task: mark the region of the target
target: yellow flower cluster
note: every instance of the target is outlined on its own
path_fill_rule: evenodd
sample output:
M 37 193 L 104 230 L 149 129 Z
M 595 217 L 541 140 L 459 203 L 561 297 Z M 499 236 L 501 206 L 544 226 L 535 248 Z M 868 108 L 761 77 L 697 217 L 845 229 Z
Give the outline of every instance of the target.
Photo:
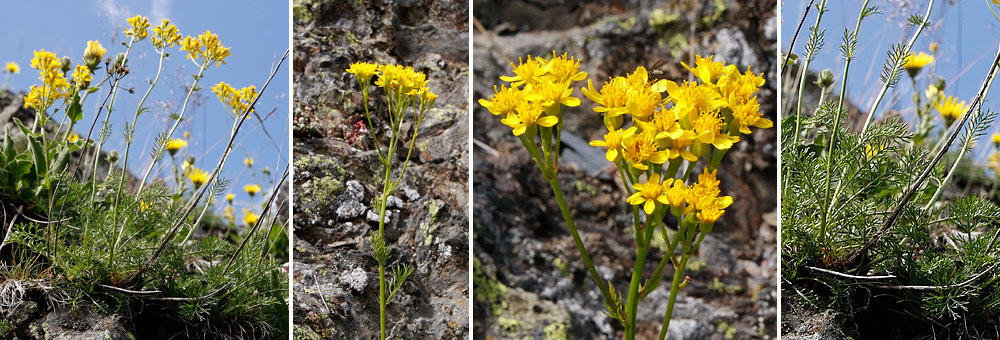
M 915 54 L 911 52 L 907 58 L 903 66 L 908 72 L 911 77 L 916 75 L 922 68 L 934 61 L 934 57 L 923 52 L 918 53 L 920 54 Z
M 240 115 L 254 111 L 252 108 L 248 112 L 247 110 L 258 94 L 254 85 L 237 90 L 225 82 L 221 82 L 212 88 L 213 93 L 215 93 L 219 100 L 230 108 L 230 114 L 237 119 Z
M 258 184 L 248 184 L 244 186 L 244 190 L 252 197 L 257 193 L 261 191 L 262 187 Z
M 223 213 L 223 218 L 231 223 L 235 223 L 235 209 L 232 205 L 228 205 L 224 208 Z
M 207 30 L 202 34 L 198 35 L 197 38 L 190 36 L 185 37 L 180 43 L 182 51 L 188 52 L 187 58 L 193 60 L 205 59 L 204 62 L 215 62 L 218 68 L 221 64 L 225 64 L 225 58 L 231 55 L 229 48 L 222 45 L 217 35 Z
M 209 178 L 209 174 L 205 171 L 201 169 L 196 168 L 192 168 L 188 173 L 189 178 L 194 185 L 196 189 L 199 188 L 207 182 Z
M 152 38 L 152 44 L 156 47 L 162 49 L 168 47 L 176 46 L 180 40 L 181 36 L 176 26 L 169 21 L 169 19 L 163 19 L 160 25 L 153 28 L 154 34 Z
M 372 63 L 366 62 L 353 62 L 346 71 L 355 75 L 361 85 L 363 92 L 367 93 L 373 77 L 378 76 L 374 84 L 390 94 L 390 98 L 395 98 L 405 94 L 411 102 L 420 104 L 421 112 L 424 108 L 428 108 L 436 101 L 437 95 L 429 89 L 425 73 L 414 70 L 411 66 Z
M 95 70 L 100 61 L 104 56 L 107 50 L 101 45 L 99 41 L 92 40 L 87 42 L 87 46 L 84 52 L 83 58 L 84 62 L 90 70 Z
M 560 123 L 562 112 L 562 106 L 573 107 L 580 106 L 580 98 L 574 97 L 572 83 L 586 79 L 588 74 L 579 70 L 580 60 L 564 55 L 558 56 L 554 51 L 551 59 L 529 56 L 525 59 L 520 59 L 517 65 L 511 64 L 514 76 L 501 76 L 501 80 L 510 83 L 510 87 L 503 85 L 498 89 L 494 88 L 495 93 L 488 100 L 480 98 L 479 103 L 491 113 L 502 117 L 501 123 L 512 128 L 513 135 L 531 138 L 536 134 L 539 127 L 550 128 Z
M 258 215 L 247 209 L 243 209 L 244 216 L 243 221 L 248 227 L 255 225 L 259 217 Z
M 31 87 L 28 94 L 25 98 L 24 108 L 33 108 L 39 111 L 43 111 L 51 105 L 57 100 L 65 100 L 71 98 L 70 83 L 66 78 L 62 70 L 62 64 L 60 60 L 54 53 L 43 50 L 34 51 L 34 56 L 31 61 L 31 67 L 39 71 L 40 75 L 39 80 L 43 83 L 40 85 L 35 85 Z
M 701 223 L 711 224 L 717 221 L 724 213 L 724 209 L 734 202 L 731 196 L 721 196 L 720 181 L 716 178 L 717 171 L 713 170 L 699 174 L 697 182 L 688 187 L 681 179 L 668 178 L 662 182 L 659 173 L 653 173 L 645 183 L 634 184 L 635 193 L 628 197 L 627 202 L 632 205 L 642 205 L 645 213 L 651 215 L 664 206 L 670 207 L 672 213 L 677 216 L 686 215 L 697 212 L 694 216 Z
M 140 41 L 144 39 L 148 36 L 148 29 L 150 25 L 148 19 L 140 15 L 136 15 L 135 17 L 128 18 L 127 21 L 130 26 L 125 28 L 124 33 L 129 37 L 133 38 L 137 41 Z
M 762 116 L 756 94 L 765 79 L 749 70 L 741 74 L 735 66 L 697 56 L 695 68 L 682 63 L 684 67 L 697 76 L 700 82 L 685 82 L 681 84 L 668 80 L 649 81 L 647 70 L 640 66 L 635 72 L 625 77 L 615 77 L 606 82 L 598 92 L 588 80 L 588 87 L 581 91 L 598 105 L 594 110 L 604 114 L 604 122 L 609 131 L 602 140 L 591 141 L 591 146 L 605 147 L 607 159 L 616 164 L 623 160 L 637 170 L 647 170 L 650 164 L 661 164 L 678 157 L 694 162 L 709 150 L 706 146 L 711 145 L 720 150 L 726 150 L 739 140 L 740 134 L 751 134 L 750 127 L 769 128 L 774 124 Z M 623 129 L 625 114 L 631 116 L 632 126 Z M 667 92 L 667 98 L 662 98 L 662 92 Z

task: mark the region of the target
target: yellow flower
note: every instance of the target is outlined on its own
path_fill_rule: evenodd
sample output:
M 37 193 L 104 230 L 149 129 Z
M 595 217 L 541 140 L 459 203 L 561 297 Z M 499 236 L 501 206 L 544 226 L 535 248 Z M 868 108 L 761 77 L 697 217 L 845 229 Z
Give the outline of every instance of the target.
M 719 196 L 722 190 L 719 188 L 720 182 L 717 178 L 717 170 L 712 171 L 707 171 L 699 174 L 698 181 L 689 188 L 686 202 L 690 205 L 689 209 L 702 209 L 702 204 L 708 203 L 705 198 L 713 199 Z
M 233 206 L 229 205 L 224 208 L 223 213 L 223 218 L 227 220 L 231 223 L 235 223 L 235 209 Z
M 540 103 L 522 102 L 516 109 L 514 113 L 501 120 L 501 123 L 512 128 L 515 136 L 526 135 L 531 138 L 537 131 L 536 126 L 551 127 L 558 123 L 558 117 L 550 115 L 544 116 L 544 106 Z
M 234 200 L 235 196 L 233 193 L 229 193 L 226 195 L 226 199 L 229 204 L 232 204 L 233 200 Z
M 248 184 L 244 186 L 244 190 L 252 197 L 257 193 L 261 191 L 262 189 L 260 185 L 256 184 Z
M 659 140 L 667 138 L 676 139 L 684 135 L 685 130 L 681 129 L 677 122 L 678 118 L 676 112 L 673 110 L 659 110 L 654 112 L 651 120 L 647 122 L 648 121 L 635 120 L 634 123 L 638 125 L 643 131 L 655 134 L 655 139 Z
M 668 159 L 674 159 L 680 157 L 691 162 L 695 162 L 698 160 L 698 156 L 693 153 L 689 150 L 693 144 L 696 137 L 694 133 L 688 130 L 683 130 L 681 136 L 677 138 L 673 138 L 668 141 L 666 150 Z
M 190 133 L 189 131 L 185 131 L 183 134 L 184 139 L 190 139 Z
M 83 58 L 85 63 L 89 69 L 94 70 L 97 66 L 106 53 L 106 49 L 101 45 L 99 41 L 95 40 L 87 41 L 87 46 L 84 52 Z
M 573 88 L 569 86 L 570 82 L 560 83 L 550 83 L 538 84 L 532 88 L 527 92 L 526 99 L 530 101 L 541 103 L 546 108 L 556 104 L 561 104 L 570 107 L 575 107 L 580 105 L 580 99 L 572 96 Z
M 599 92 L 595 90 L 593 83 L 588 79 L 588 88 L 581 88 L 581 92 L 588 98 L 598 104 L 594 109 L 595 112 L 604 113 L 607 119 L 619 116 L 628 112 L 626 108 L 628 92 L 626 85 L 626 79 L 623 77 L 615 77 L 604 83 Z
M 4 72 L 5 71 L 11 74 L 15 74 L 19 73 L 20 69 L 20 67 L 16 62 L 10 61 L 5 64 Z
M 187 145 L 187 141 L 183 139 L 175 138 L 174 139 L 170 139 L 165 143 L 164 148 L 169 152 L 171 156 L 174 156 L 179 149 Z
M 140 41 L 144 39 L 149 35 L 147 30 L 149 26 L 148 19 L 140 15 L 136 15 L 135 17 L 129 18 L 127 20 L 131 27 L 127 27 L 124 32 L 128 37 L 134 37 L 136 41 Z
M 652 215 L 656 209 L 661 204 L 669 204 L 669 201 L 665 195 L 664 186 L 671 184 L 675 180 L 671 178 L 662 184 L 660 182 L 660 175 L 654 172 L 645 183 L 632 185 L 637 191 L 628 198 L 627 202 L 632 205 L 643 205 L 643 209 L 647 215 Z
M 936 42 L 931 42 L 928 48 L 929 50 L 932 54 L 937 52 L 939 49 L 939 44 Z M 996 1 L 998 0 L 994 0 L 994 3 L 1000 3 Z
M 908 72 L 911 76 L 915 76 L 920 70 L 928 64 L 934 61 L 934 57 L 923 52 L 918 53 L 920 54 L 915 54 L 911 52 L 903 66 Z
M 244 217 L 243 216 L 243 221 L 248 227 L 256 224 L 259 218 L 259 216 L 251 211 L 247 209 L 243 209 Z
M 935 104 L 935 106 L 947 123 L 949 125 L 956 120 L 962 117 L 967 108 L 964 101 L 959 102 L 957 98 L 951 96 L 943 95 Z
M 1000 133 L 993 133 L 991 137 L 994 147 L 1000 148 Z
M 701 209 L 696 215 L 697 218 L 700 222 L 709 224 L 714 223 L 725 213 L 724 209 L 733 203 L 732 197 L 726 196 L 717 198 L 711 198 L 705 199 Z
M 194 168 L 188 172 L 188 176 L 191 181 L 194 185 L 197 190 L 199 188 L 207 182 L 209 178 L 209 174 L 203 170 L 198 168 Z
M 561 56 L 557 56 L 555 51 L 553 51 L 553 58 L 548 61 L 544 67 L 546 71 L 545 73 L 555 83 L 565 83 L 577 81 L 580 81 L 587 78 L 587 73 L 579 71 L 579 65 L 580 61 L 572 57 L 567 57 L 567 53 L 565 53 Z
M 511 83 L 512 86 L 517 87 L 529 82 L 535 82 L 548 71 L 544 64 L 544 60 L 540 58 L 534 58 L 529 54 L 526 61 L 519 58 L 519 64 L 515 65 L 511 62 L 512 70 L 515 74 L 515 76 L 501 76 L 500 79 L 507 82 Z
M 176 26 L 171 23 L 169 19 L 162 19 L 161 24 L 153 28 L 154 34 L 152 42 L 155 47 L 162 49 L 168 47 L 176 46 L 180 40 L 181 36 Z
M 258 94 L 255 88 L 253 85 L 237 90 L 225 82 L 221 82 L 212 88 L 212 92 L 216 94 L 219 100 L 230 108 L 231 115 L 235 118 L 237 118 L 245 112 L 248 112 L 247 110 Z M 253 112 L 252 108 L 249 112 Z
M 88 67 L 83 65 L 78 64 L 75 68 L 72 77 L 73 81 L 81 87 L 85 87 L 89 84 L 92 79 L 92 75 Z
M 675 208 L 683 208 L 687 198 L 689 187 L 681 180 L 674 180 L 669 188 L 664 184 L 664 196 L 667 202 L 665 203 Z
M 490 96 L 489 101 L 485 99 L 479 99 L 479 104 L 487 109 L 491 114 L 506 117 L 507 115 L 515 112 L 517 106 L 524 101 L 525 94 L 522 90 L 515 87 L 507 87 L 502 84 L 499 90 L 494 85 L 494 94 Z
M 207 30 L 198 36 L 200 44 L 204 49 L 204 55 L 208 61 L 215 61 L 218 68 L 222 64 L 226 64 L 224 59 L 231 55 L 228 48 L 222 45 L 217 35 Z
M 602 147 L 606 148 L 606 159 L 610 162 L 616 162 L 621 154 L 622 141 L 623 137 L 622 137 L 625 132 L 624 130 L 616 129 L 613 128 L 605 135 L 603 140 L 594 140 L 589 143 L 589 145 L 597 147 Z M 636 127 L 632 127 L 627 130 L 631 130 L 631 133 L 635 133 Z
M 44 50 L 34 51 L 34 56 L 31 61 L 31 67 L 39 71 L 40 77 L 42 84 L 31 87 L 28 94 L 25 98 L 24 108 L 33 108 L 39 111 L 44 111 L 57 100 L 62 99 L 69 99 L 71 95 L 70 90 L 70 82 L 66 79 L 62 69 L 62 62 L 52 53 Z
M 361 84 L 369 84 L 371 78 L 378 73 L 379 65 L 374 63 L 362 62 L 355 62 L 350 65 L 346 72 L 356 75 L 355 76 Z
M 874 147 L 869 144 L 865 144 L 865 150 L 866 160 L 870 160 L 872 159 L 885 149 L 885 147 L 883 146 Z
M 187 59 L 195 60 L 200 59 L 202 53 L 202 46 L 199 40 L 191 36 L 187 36 L 181 41 L 180 46 L 181 46 L 180 50 L 188 52 Z
M 657 164 L 662 164 L 668 160 L 668 152 L 658 150 L 657 144 L 654 140 L 654 136 L 648 133 L 638 133 L 630 129 L 623 134 L 623 154 L 624 160 L 634 168 L 645 171 L 649 169 L 646 161 Z
M 704 83 L 712 85 L 715 85 L 717 80 L 723 75 L 727 75 L 737 70 L 735 65 L 726 65 L 722 62 L 718 61 L 713 61 L 714 56 L 708 56 L 708 58 L 704 58 L 700 55 L 696 55 L 695 65 L 694 69 L 682 61 L 681 65 L 692 73 Z
M 67 139 L 70 143 L 74 143 L 78 141 L 80 137 L 79 134 L 75 133 L 71 133 L 67 138 Z
M 924 91 L 925 97 L 929 100 L 935 100 L 938 95 L 940 95 L 941 92 L 937 86 L 933 84 L 932 84 L 928 86 L 928 88 Z
M 741 104 L 729 107 L 733 111 L 734 121 L 738 127 L 738 131 L 743 134 L 751 134 L 749 127 L 765 128 L 769 128 L 773 126 L 773 122 L 768 119 L 762 117 L 762 114 L 759 109 L 759 103 L 755 96 L 753 99 Z
M 150 206 L 150 204 L 144 201 L 140 201 L 139 203 L 140 207 L 140 210 L 143 211 L 147 210 Z
M 691 121 L 692 129 L 696 136 L 698 141 L 704 144 L 713 144 L 717 149 L 724 150 L 731 148 L 734 143 L 739 141 L 739 136 L 730 136 L 721 132 L 725 124 L 718 111 L 705 111 Z
M 664 84 L 671 99 L 675 104 L 675 108 L 679 118 L 683 119 L 694 120 L 701 112 L 711 112 L 716 110 L 723 106 L 726 102 L 721 97 L 719 93 L 709 86 L 686 81 L 681 87 L 672 81 L 668 81 Z
M 248 168 L 252 168 L 254 164 L 254 162 L 253 158 L 249 157 L 247 157 L 246 159 L 245 157 L 244 163 Z

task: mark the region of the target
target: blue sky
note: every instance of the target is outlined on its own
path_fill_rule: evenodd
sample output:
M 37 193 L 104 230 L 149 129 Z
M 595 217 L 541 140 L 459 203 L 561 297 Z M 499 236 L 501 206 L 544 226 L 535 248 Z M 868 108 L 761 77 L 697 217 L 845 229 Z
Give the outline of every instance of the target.
M 984 0 L 950 1 L 936 0 L 930 16 L 931 25 L 923 31 L 915 43 L 912 52 L 927 52 L 930 43 L 935 42 L 941 45 L 931 69 L 926 69 L 917 77 L 920 92 L 927 87 L 930 72 L 946 80 L 945 93 L 970 103 L 988 71 L 998 44 L 1000 25 L 990 12 Z M 913 14 L 924 15 L 928 0 L 872 0 L 869 5 L 878 5 L 883 13 L 866 19 L 860 29 L 857 58 L 852 62 L 848 90 L 849 98 L 857 105 L 865 110 L 869 109 L 881 86 L 879 76 L 889 48 L 892 44 L 908 41 L 915 29 L 907 26 L 907 18 Z M 844 62 L 840 55 L 839 48 L 844 29 L 853 29 L 863 0 L 827 0 L 829 10 L 824 16 L 821 25 L 826 31 L 825 47 L 809 67 L 816 71 L 830 67 L 840 77 Z M 876 119 L 884 116 L 889 109 L 904 111 L 905 117 L 913 117 L 912 88 L 909 77 L 904 74 L 897 86 L 889 91 L 876 114 Z M 782 9 L 782 50 L 786 51 L 808 0 L 785 0 Z M 802 28 L 794 52 L 802 54 L 808 37 L 808 27 L 815 22 L 816 10 L 812 9 Z M 992 148 L 988 134 L 978 145 L 973 154 L 982 163 Z M 995 84 L 984 105 L 984 109 L 1000 110 L 1000 93 Z M 1000 132 L 1000 124 L 994 124 L 988 132 Z M 834 87 L 839 92 L 839 83 Z
M 232 53 L 221 68 L 209 67 L 199 85 L 203 89 L 192 98 L 200 105 L 188 108 L 186 122 L 181 124 L 174 136 L 179 138 L 185 130 L 192 134 L 186 151 L 197 158 L 196 165 L 203 168 L 214 167 L 228 140 L 232 119 L 209 88 L 222 80 L 238 88 L 254 84 L 260 90 L 274 64 L 289 46 L 289 9 L 286 1 L 205 1 L 158 0 L 137 1 L 90 0 L 45 2 L 13 1 L 4 4 L 5 19 L 0 21 L 0 63 L 15 61 L 21 65 L 21 73 L 13 76 L 8 89 L 22 91 L 37 83 L 37 72 L 29 67 L 34 50 L 43 49 L 72 58 L 75 64 L 80 60 L 88 40 L 100 40 L 111 56 L 125 49 L 120 43 L 127 38 L 121 33 L 127 18 L 139 14 L 149 17 L 151 25 L 157 25 L 162 18 L 168 18 L 178 27 L 182 35 L 198 35 L 207 29 L 217 34 Z M 223 175 L 233 181 L 230 189 L 245 208 L 250 197 L 242 189 L 244 184 L 259 183 L 269 192 L 269 181 L 262 178 L 259 171 L 265 165 L 279 178 L 288 160 L 289 110 L 288 106 L 290 60 L 286 61 L 258 102 L 257 110 L 262 116 L 276 110 L 261 126 L 255 119 L 244 124 Z M 179 112 L 185 95 L 184 84 L 190 84 L 197 68 L 174 47 L 165 61 L 160 80 L 145 104 L 153 110 L 141 116 L 135 134 L 129 167 L 138 177 L 148 167 L 150 150 L 156 133 L 167 129 L 169 112 Z M 131 73 L 123 82 L 122 86 L 135 88 L 135 94 L 121 93 L 112 116 L 114 131 L 104 149 L 125 150 L 121 136 L 126 120 L 131 121 L 139 100 L 155 74 L 157 57 L 148 39 L 135 45 L 130 56 Z M 84 118 L 77 126 L 76 131 L 84 136 L 108 87 L 104 87 L 85 102 Z M 254 180 L 242 161 L 248 155 L 256 160 Z M 159 176 L 171 176 L 168 168 L 160 166 Z M 259 194 L 253 202 L 262 203 Z M 95 76 L 95 82 L 104 77 Z

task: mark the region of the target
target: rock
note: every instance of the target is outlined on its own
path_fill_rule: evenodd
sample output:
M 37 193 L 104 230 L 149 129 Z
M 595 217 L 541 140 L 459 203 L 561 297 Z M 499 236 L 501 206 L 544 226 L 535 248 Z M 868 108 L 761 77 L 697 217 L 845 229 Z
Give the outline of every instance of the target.
M 403 195 L 409 203 L 410 202 L 415 201 L 420 198 L 420 194 L 415 190 L 409 187 L 403 187 L 402 189 Z
M 11 309 L 6 315 L 6 322 L 8 320 L 10 329 L 21 329 L 27 326 L 28 322 L 35 319 L 42 313 L 38 303 L 28 300 L 23 300 Z
M 366 273 L 362 268 L 356 268 L 349 272 L 344 272 L 340 277 L 340 281 L 348 286 L 356 292 L 362 292 L 367 285 L 368 277 Z
M 368 210 L 366 216 L 368 222 L 373 223 L 377 225 L 379 222 L 380 217 L 378 212 L 374 210 Z M 392 210 L 386 210 L 385 215 L 384 224 L 391 224 L 393 214 Z
M 103 315 L 94 312 L 87 308 L 81 308 L 76 310 L 58 309 L 47 315 L 41 324 L 41 328 L 45 339 L 58 340 L 127 340 L 134 339 L 134 336 L 125 330 L 125 321 L 123 317 L 118 315 Z
M 399 198 L 395 196 L 389 196 L 387 199 L 386 204 L 388 209 L 399 209 L 403 208 L 403 201 Z

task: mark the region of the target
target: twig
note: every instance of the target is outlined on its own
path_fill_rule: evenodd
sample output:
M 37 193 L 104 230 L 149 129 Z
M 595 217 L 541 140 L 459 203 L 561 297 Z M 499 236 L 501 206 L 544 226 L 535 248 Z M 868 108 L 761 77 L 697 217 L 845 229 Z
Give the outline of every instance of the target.
M 886 289 L 899 290 L 908 290 L 927 291 L 946 290 L 960 288 L 968 285 L 980 278 L 994 269 L 1000 264 L 1000 262 L 997 262 L 990 266 L 990 267 L 967 280 L 957 284 L 937 286 L 911 285 L 874 285 L 874 287 Z
M 793 35 L 788 51 L 788 53 L 785 58 L 783 64 L 779 65 L 779 69 L 782 69 L 788 64 L 789 58 L 791 55 L 798 35 L 807 16 L 808 16 L 810 9 L 813 5 L 815 0 L 810 0 L 809 4 L 806 7 L 805 12 L 802 17 Z
M 980 89 L 977 95 L 973 100 L 956 129 L 952 131 L 946 143 L 938 152 L 931 162 L 926 167 L 916 181 L 910 188 L 896 207 L 886 220 L 881 228 L 860 248 L 849 258 L 849 262 L 854 263 L 866 253 L 895 222 L 899 217 L 903 209 L 918 189 L 920 188 L 954 141 L 972 114 L 972 110 L 977 108 L 997 71 L 998 64 L 1000 64 L 1000 50 L 998 50 L 989 72 L 984 80 Z
M 495 149 L 486 144 L 487 143 L 482 142 L 475 138 L 473 138 L 473 141 L 474 145 L 480 148 L 494 158 L 498 158 L 499 156 L 499 152 Z
M 13 226 L 18 217 L 22 215 L 23 206 L 19 206 L 13 217 L 10 222 L 7 228 L 2 242 L 0 242 L 0 249 L 7 245 L 11 234 Z M 6 210 L 4 210 L 5 214 L 6 216 Z
M 814 271 L 845 278 L 860 280 L 889 280 L 897 278 L 895 275 L 887 275 L 865 276 L 860 276 L 848 274 L 843 273 L 831 270 L 821 268 L 809 266 L 804 267 L 808 269 Z
M 160 290 L 147 291 L 141 290 L 143 291 L 130 290 L 113 286 L 101 284 L 97 285 L 102 288 L 119 292 L 124 293 L 138 295 L 153 295 L 162 294 Z

